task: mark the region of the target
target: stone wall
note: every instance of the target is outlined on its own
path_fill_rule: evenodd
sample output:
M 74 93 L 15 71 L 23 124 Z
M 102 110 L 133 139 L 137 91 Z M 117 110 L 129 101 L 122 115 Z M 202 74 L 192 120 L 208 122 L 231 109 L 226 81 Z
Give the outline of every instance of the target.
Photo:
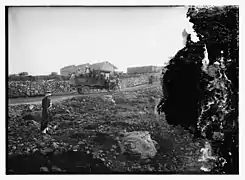
M 49 80 L 47 81 L 44 80 L 40 81 L 9 81 L 8 84 L 8 98 L 23 97 L 40 96 L 44 95 L 45 91 L 49 90 L 50 91 L 55 95 L 62 94 L 68 94 L 74 92 L 76 92 L 72 88 L 69 83 L 69 81 L 64 81 L 52 80 L 54 81 Z M 149 76 L 152 75 L 155 77 L 154 80 L 155 81 L 159 80 L 159 74 L 143 74 L 141 75 L 135 75 L 132 77 L 122 77 L 120 78 L 121 88 L 133 87 L 138 85 L 145 84 L 149 82 Z

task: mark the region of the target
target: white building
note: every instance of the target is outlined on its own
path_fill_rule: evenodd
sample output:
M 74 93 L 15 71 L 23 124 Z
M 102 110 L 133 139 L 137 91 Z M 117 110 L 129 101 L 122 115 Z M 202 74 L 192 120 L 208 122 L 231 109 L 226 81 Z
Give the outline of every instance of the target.
M 75 73 L 77 69 L 78 68 L 74 65 L 69 65 L 71 66 L 67 66 L 60 69 L 60 75 L 63 76 L 68 76 L 72 73 Z

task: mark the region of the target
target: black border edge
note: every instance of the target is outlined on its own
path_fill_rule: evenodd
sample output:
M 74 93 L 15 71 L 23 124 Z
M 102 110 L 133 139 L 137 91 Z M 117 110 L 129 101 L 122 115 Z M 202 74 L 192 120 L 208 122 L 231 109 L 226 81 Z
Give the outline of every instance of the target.
M 7 176 L 8 159 L 8 127 L 8 73 L 9 75 L 8 68 L 8 51 L 9 47 L 8 40 L 8 33 L 9 27 L 8 14 L 9 6 L 5 6 L 5 99 L 6 97 L 5 102 L 6 103 L 5 110 L 6 113 L 5 118 L 5 127 L 6 145 L 6 160 L 5 165 L 6 163 L 5 173 Z

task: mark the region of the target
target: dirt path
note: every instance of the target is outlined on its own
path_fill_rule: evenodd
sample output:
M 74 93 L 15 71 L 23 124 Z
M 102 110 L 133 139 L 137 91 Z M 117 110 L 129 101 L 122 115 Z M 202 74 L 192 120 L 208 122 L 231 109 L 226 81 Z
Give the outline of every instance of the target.
M 9 106 L 23 104 L 37 104 L 41 103 L 41 101 L 43 97 L 33 97 L 29 98 L 24 98 L 8 99 L 8 104 Z M 63 100 L 68 99 L 73 97 L 82 96 L 94 96 L 104 94 L 108 94 L 108 92 L 104 92 L 106 91 L 102 92 L 90 93 L 82 95 L 78 94 L 60 95 L 52 96 L 51 98 L 53 102 L 54 103 Z M 152 85 L 146 84 L 133 87 L 122 89 L 121 88 L 121 92 L 135 91 L 136 90 L 144 88 L 155 87 L 159 86 L 159 82 L 156 82 Z

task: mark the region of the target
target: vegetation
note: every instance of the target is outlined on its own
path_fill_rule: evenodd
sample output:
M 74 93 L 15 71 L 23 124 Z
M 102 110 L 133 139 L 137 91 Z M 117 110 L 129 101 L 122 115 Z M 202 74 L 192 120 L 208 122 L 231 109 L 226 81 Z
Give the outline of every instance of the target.
M 223 141 L 220 146 L 221 151 L 220 153 L 227 161 L 227 162 L 224 168 L 227 173 L 238 173 L 238 129 L 239 131 L 238 122 L 238 88 L 239 76 L 238 78 L 239 70 L 239 7 L 235 6 L 223 6 L 219 7 L 210 7 L 190 8 L 187 14 L 190 18 L 190 22 L 194 24 L 193 28 L 197 33 L 201 41 L 207 46 L 208 56 L 210 63 L 210 67 L 217 60 L 220 64 L 216 71 L 216 76 L 209 82 L 205 88 L 206 92 L 205 97 L 202 103 L 201 111 L 199 119 L 199 123 L 203 123 L 210 126 L 201 126 L 206 130 L 206 134 L 211 132 L 210 136 L 215 131 L 224 133 Z M 209 103 L 213 103 L 214 106 L 207 108 Z M 221 51 L 223 51 L 222 59 L 221 57 Z
M 188 10 L 187 16 L 194 25 L 193 27 L 197 34 L 200 40 L 196 43 L 191 40 L 191 34 L 187 38 L 186 46 L 182 49 L 172 58 L 166 68 L 167 70 L 163 77 L 162 85 L 165 96 L 158 107 L 160 111 L 165 112 L 168 123 L 175 125 L 179 124 L 194 130 L 198 134 L 199 132 L 202 137 L 210 139 L 219 151 L 219 155 L 225 158 L 227 162 L 224 167 L 219 164 L 220 172 L 224 171 L 227 173 L 238 173 L 238 39 L 238 7 L 234 6 L 224 6 L 220 7 L 193 7 Z M 209 62 L 207 65 L 207 70 L 203 70 L 203 60 L 205 57 L 205 49 L 207 49 Z M 219 139 L 213 134 L 219 134 Z
M 236 92 L 238 91 L 238 83 L 239 51 L 239 6 L 215 6 L 213 7 L 199 7 L 189 8 L 187 15 L 190 19 L 190 20 L 194 25 L 193 27 L 197 34 L 200 40 L 204 42 L 207 48 L 208 53 L 208 57 L 212 65 L 216 59 L 220 58 L 220 52 L 223 51 L 224 60 L 227 67 L 228 76 L 230 80 L 232 80 L 233 87 Z
M 22 72 L 17 75 L 21 76 L 28 76 L 29 73 L 27 72 Z

